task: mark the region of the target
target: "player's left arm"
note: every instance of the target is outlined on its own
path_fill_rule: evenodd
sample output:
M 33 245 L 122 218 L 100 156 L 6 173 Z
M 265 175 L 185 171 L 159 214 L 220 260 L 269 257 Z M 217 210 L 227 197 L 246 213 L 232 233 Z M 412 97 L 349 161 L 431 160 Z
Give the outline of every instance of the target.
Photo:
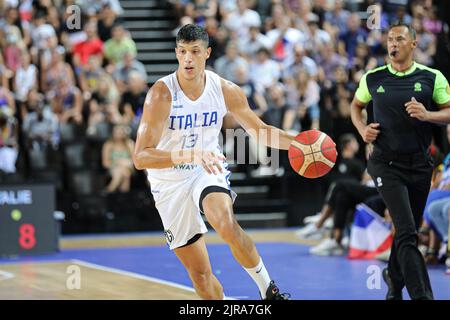
M 295 137 L 282 130 L 264 123 L 251 109 L 248 104 L 246 96 L 240 87 L 229 81 L 221 79 L 222 90 L 224 95 L 225 103 L 228 110 L 239 124 L 254 138 L 260 143 L 273 148 L 288 150 L 292 141 Z
M 405 104 L 406 110 L 410 116 L 418 119 L 422 121 L 425 121 L 442 124 L 450 124 L 450 87 L 448 82 L 441 72 L 437 71 L 436 78 L 433 93 L 433 101 L 438 105 L 439 109 L 438 111 L 431 111 L 427 110 L 423 104 L 418 101 L 413 97 Z

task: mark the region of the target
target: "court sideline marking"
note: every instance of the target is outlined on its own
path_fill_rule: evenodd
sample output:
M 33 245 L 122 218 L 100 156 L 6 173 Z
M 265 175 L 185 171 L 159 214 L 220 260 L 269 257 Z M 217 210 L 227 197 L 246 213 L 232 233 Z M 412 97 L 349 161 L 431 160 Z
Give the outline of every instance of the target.
M 15 277 L 15 275 L 11 273 L 4 271 L 0 270 L 0 281 L 5 280 L 11 279 Z
M 70 261 L 75 264 L 90 268 L 97 269 L 103 271 L 114 273 L 138 279 L 165 285 L 192 292 L 196 291 L 191 287 L 160 279 L 135 273 L 114 268 L 104 266 L 76 259 L 71 259 Z M 226 297 L 226 300 L 236 300 L 230 297 Z

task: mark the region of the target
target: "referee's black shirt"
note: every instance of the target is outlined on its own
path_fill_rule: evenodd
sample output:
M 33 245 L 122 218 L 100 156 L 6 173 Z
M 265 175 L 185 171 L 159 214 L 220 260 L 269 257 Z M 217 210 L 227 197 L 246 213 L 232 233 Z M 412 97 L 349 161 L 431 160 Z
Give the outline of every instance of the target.
M 403 72 L 396 72 L 390 64 L 379 67 L 369 71 L 363 76 L 355 95 L 357 99 L 363 103 L 373 102 L 373 112 L 374 122 L 380 123 L 380 132 L 374 143 L 377 147 L 386 152 L 394 152 L 398 154 L 406 154 L 422 152 L 428 148 L 432 138 L 432 124 L 412 117 L 407 113 L 405 105 L 413 97 L 430 111 L 438 111 L 433 101 L 437 104 L 444 104 L 450 101 L 450 88 L 448 82 L 440 71 L 425 66 L 414 62 L 411 68 Z

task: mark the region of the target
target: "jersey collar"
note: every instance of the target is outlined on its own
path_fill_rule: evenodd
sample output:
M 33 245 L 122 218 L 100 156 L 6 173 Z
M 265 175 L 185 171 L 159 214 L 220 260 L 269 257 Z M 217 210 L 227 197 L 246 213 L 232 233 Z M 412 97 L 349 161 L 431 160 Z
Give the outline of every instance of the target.
M 390 73 L 391 73 L 396 76 L 400 76 L 400 77 L 408 75 L 412 73 L 416 70 L 417 66 L 417 63 L 414 61 L 411 67 L 403 72 L 397 71 L 393 69 L 391 64 L 388 64 L 387 67 Z

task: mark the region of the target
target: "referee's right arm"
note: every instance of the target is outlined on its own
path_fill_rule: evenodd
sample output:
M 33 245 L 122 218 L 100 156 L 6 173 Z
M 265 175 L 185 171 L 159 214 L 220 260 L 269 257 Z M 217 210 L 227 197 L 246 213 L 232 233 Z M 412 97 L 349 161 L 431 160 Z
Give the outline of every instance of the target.
M 351 117 L 353 124 L 357 129 L 359 133 L 363 139 L 366 143 L 371 143 L 376 140 L 379 133 L 379 123 L 371 123 L 367 125 L 363 117 L 362 111 L 371 100 L 372 98 L 367 86 L 366 77 L 366 73 L 361 79 L 359 86 L 355 94 L 355 96 L 351 104 Z

